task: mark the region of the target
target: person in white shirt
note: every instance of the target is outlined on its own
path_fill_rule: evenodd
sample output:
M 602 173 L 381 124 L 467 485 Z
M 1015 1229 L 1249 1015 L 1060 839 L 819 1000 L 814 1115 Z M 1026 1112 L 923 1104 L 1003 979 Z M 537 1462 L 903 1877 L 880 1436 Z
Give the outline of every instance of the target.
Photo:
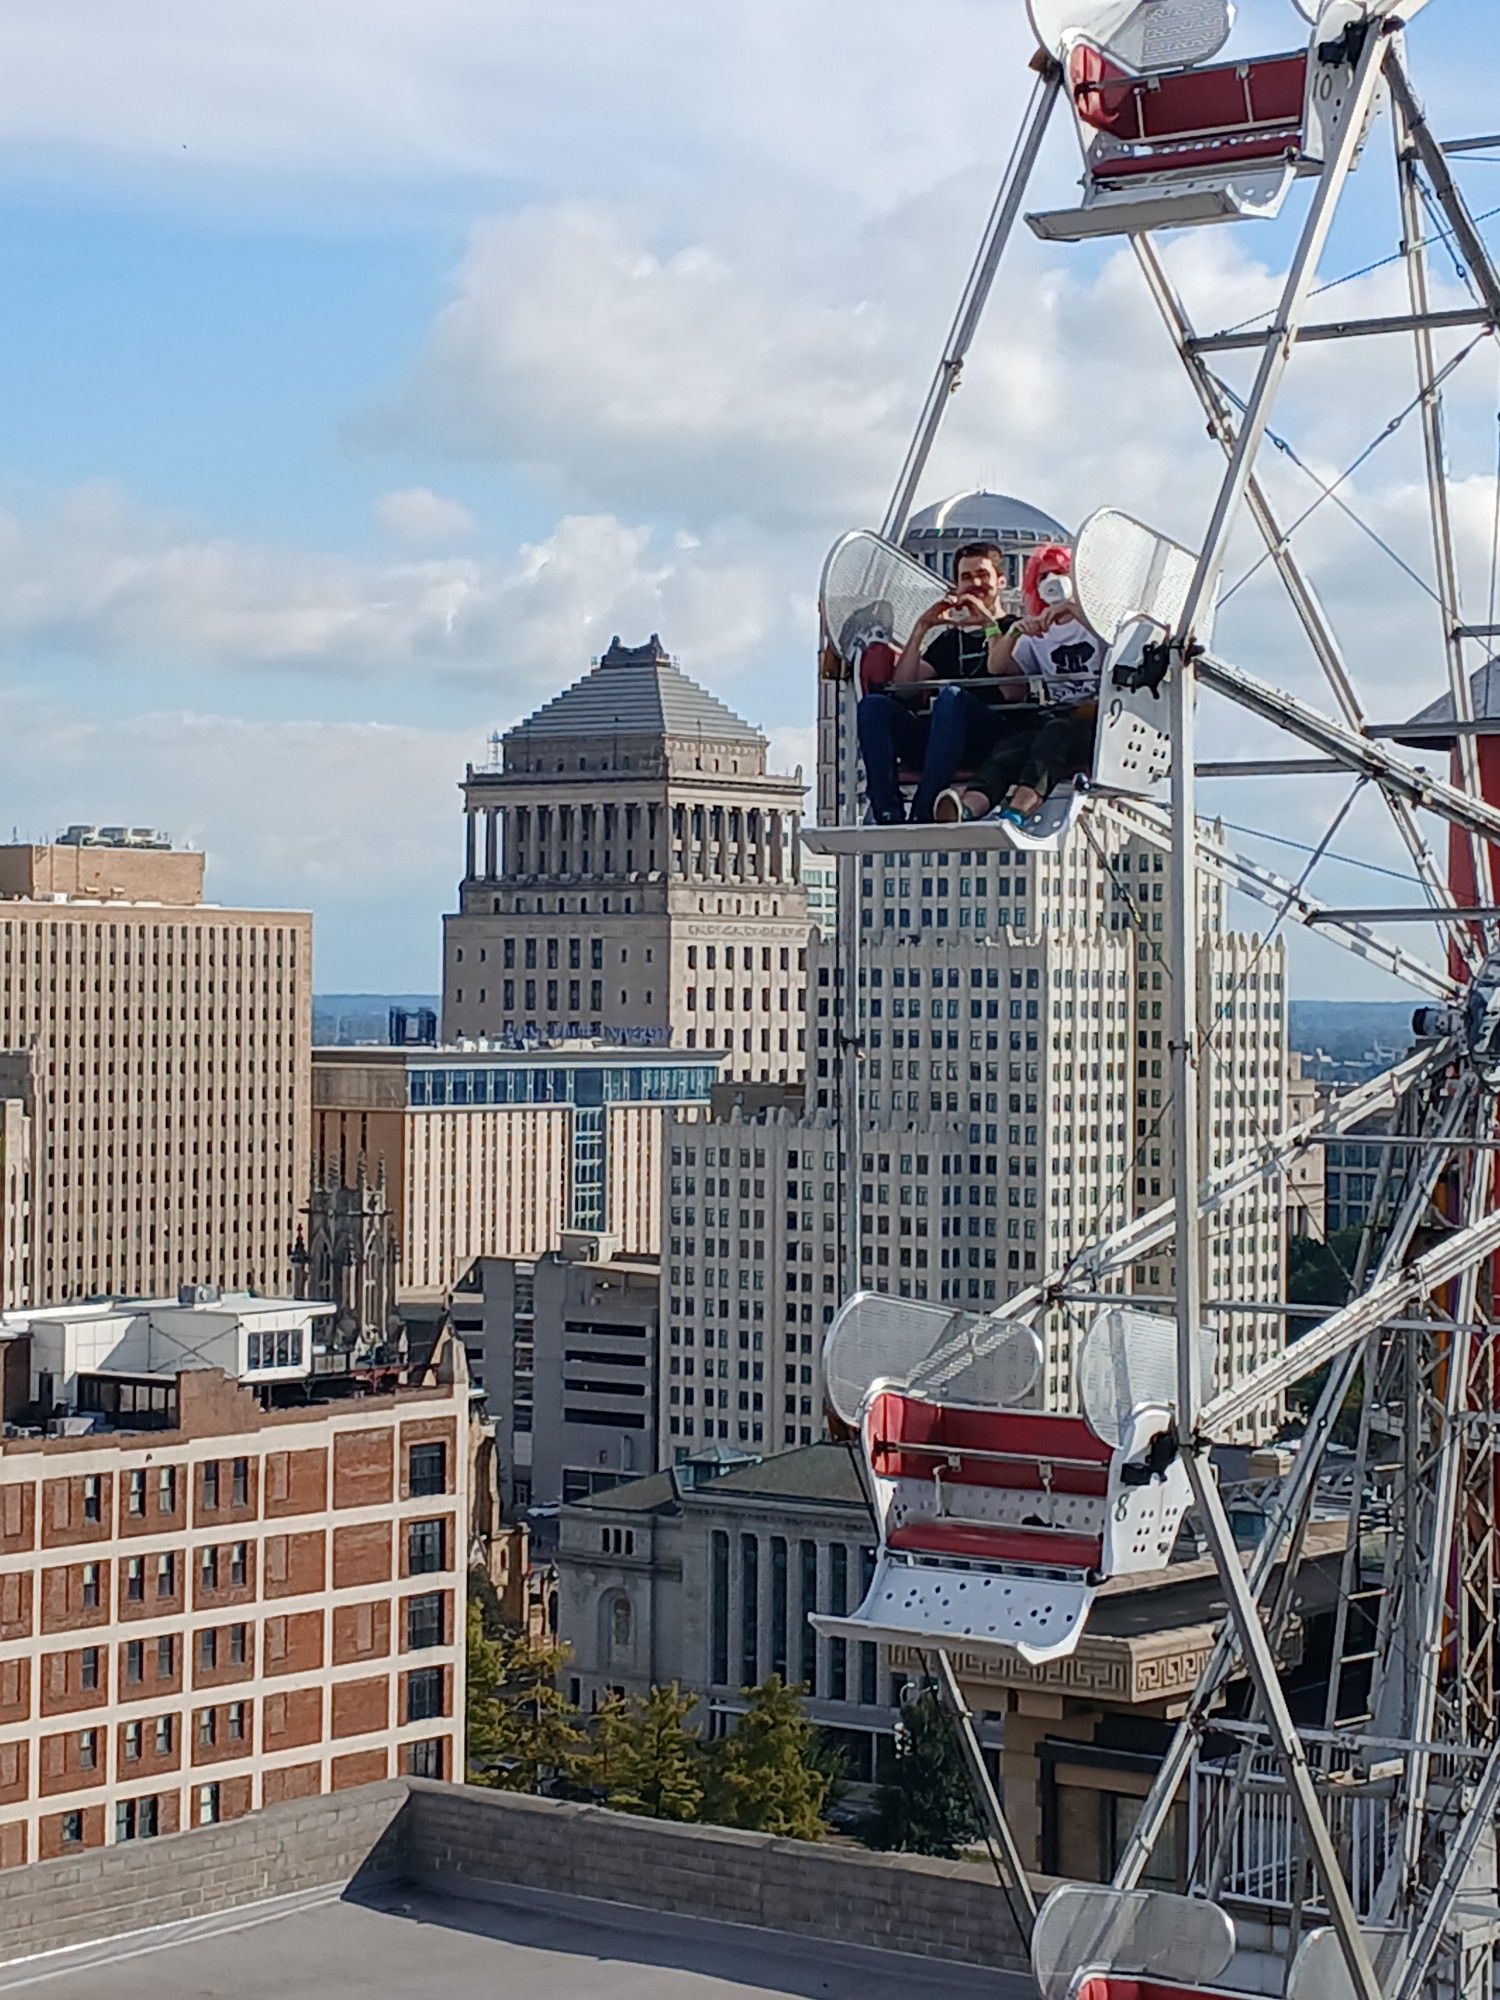
M 1058 549 L 1052 566 L 1035 584 L 1041 610 L 990 642 L 988 672 L 1017 684 L 1007 698 L 1020 702 L 1030 693 L 1040 706 L 1015 716 L 971 780 L 944 792 L 935 802 L 934 817 L 940 825 L 980 819 L 1000 808 L 999 816 L 1017 826 L 1027 826 L 1057 782 L 1088 769 L 1093 749 L 1105 644 L 1085 623 L 1072 594 L 1068 552 Z

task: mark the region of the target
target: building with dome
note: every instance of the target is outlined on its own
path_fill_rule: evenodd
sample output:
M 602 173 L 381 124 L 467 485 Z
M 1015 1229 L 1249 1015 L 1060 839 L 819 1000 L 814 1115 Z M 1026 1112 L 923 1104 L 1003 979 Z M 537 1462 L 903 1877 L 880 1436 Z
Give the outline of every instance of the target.
M 1047 513 L 1015 497 L 977 488 L 953 496 L 914 515 L 901 542 L 906 552 L 946 579 L 951 579 L 955 552 L 966 543 L 983 540 L 996 543 L 1006 554 L 1010 585 L 1018 588 L 1026 560 L 1035 548 L 1058 542 L 1071 545 L 1073 534 Z
M 767 772 L 767 738 L 680 670 L 654 634 L 644 646 L 627 647 L 617 637 L 592 670 L 502 737 L 493 761 L 465 773 L 466 861 L 457 911 L 445 918 L 442 1039 L 554 1040 L 586 1037 L 725 1053 L 725 1079 L 780 1083 L 800 1078 L 803 1067 L 803 1001 L 810 922 L 801 869 L 802 778 Z

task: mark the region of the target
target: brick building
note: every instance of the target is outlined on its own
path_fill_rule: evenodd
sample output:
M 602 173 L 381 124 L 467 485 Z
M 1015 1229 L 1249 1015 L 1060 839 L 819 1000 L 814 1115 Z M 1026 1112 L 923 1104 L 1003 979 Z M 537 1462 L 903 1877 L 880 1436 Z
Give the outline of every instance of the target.
M 108 1379 L 115 1407 L 84 1435 L 7 1433 L 0 1441 L 0 1867 L 230 1819 L 264 1805 L 406 1774 L 461 1777 L 469 1389 L 460 1346 L 450 1342 L 432 1384 L 388 1394 L 321 1393 L 317 1376 L 280 1388 L 179 1359 L 173 1373 L 78 1373 L 80 1407 L 110 1400 L 86 1389 Z M 12 1419 L 18 1397 L 38 1390 L 23 1334 L 10 1337 L 4 1373 Z

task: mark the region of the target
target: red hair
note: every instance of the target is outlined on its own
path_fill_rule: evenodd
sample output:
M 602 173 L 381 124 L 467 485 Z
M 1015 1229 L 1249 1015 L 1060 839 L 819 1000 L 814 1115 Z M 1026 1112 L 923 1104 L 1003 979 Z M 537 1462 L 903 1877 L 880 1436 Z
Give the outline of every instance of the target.
M 1063 545 L 1051 544 L 1035 550 L 1028 559 L 1023 575 L 1022 590 L 1027 612 L 1034 617 L 1039 616 L 1046 608 L 1037 588 L 1044 577 L 1055 574 L 1070 575 L 1072 567 L 1071 552 Z

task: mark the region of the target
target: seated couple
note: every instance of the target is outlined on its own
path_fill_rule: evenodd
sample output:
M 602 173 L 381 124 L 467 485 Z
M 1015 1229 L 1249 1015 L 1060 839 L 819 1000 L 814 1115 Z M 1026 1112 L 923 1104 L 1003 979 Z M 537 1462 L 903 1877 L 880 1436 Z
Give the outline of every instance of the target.
M 985 817 L 999 807 L 1003 818 L 1025 826 L 1057 781 L 1088 767 L 1092 751 L 1099 685 L 1105 647 L 1085 624 L 1071 597 L 1069 552 L 1055 545 L 1038 551 L 1028 562 L 1023 589 L 1028 615 L 1016 622 L 1003 611 L 1004 554 L 992 544 L 973 543 L 957 551 L 952 594 L 920 617 L 896 665 L 889 687 L 863 696 L 859 708 L 859 737 L 874 824 L 899 826 L 908 820 L 900 788 L 900 768 L 918 768 L 921 774 L 910 812 L 911 823 L 952 823 Z M 1007 704 L 1023 702 L 1038 683 L 1042 707 L 1012 714 Z M 936 689 L 925 706 L 894 691 Z M 974 687 L 992 679 L 1000 683 L 987 701 Z M 961 771 L 973 774 L 956 786 Z

